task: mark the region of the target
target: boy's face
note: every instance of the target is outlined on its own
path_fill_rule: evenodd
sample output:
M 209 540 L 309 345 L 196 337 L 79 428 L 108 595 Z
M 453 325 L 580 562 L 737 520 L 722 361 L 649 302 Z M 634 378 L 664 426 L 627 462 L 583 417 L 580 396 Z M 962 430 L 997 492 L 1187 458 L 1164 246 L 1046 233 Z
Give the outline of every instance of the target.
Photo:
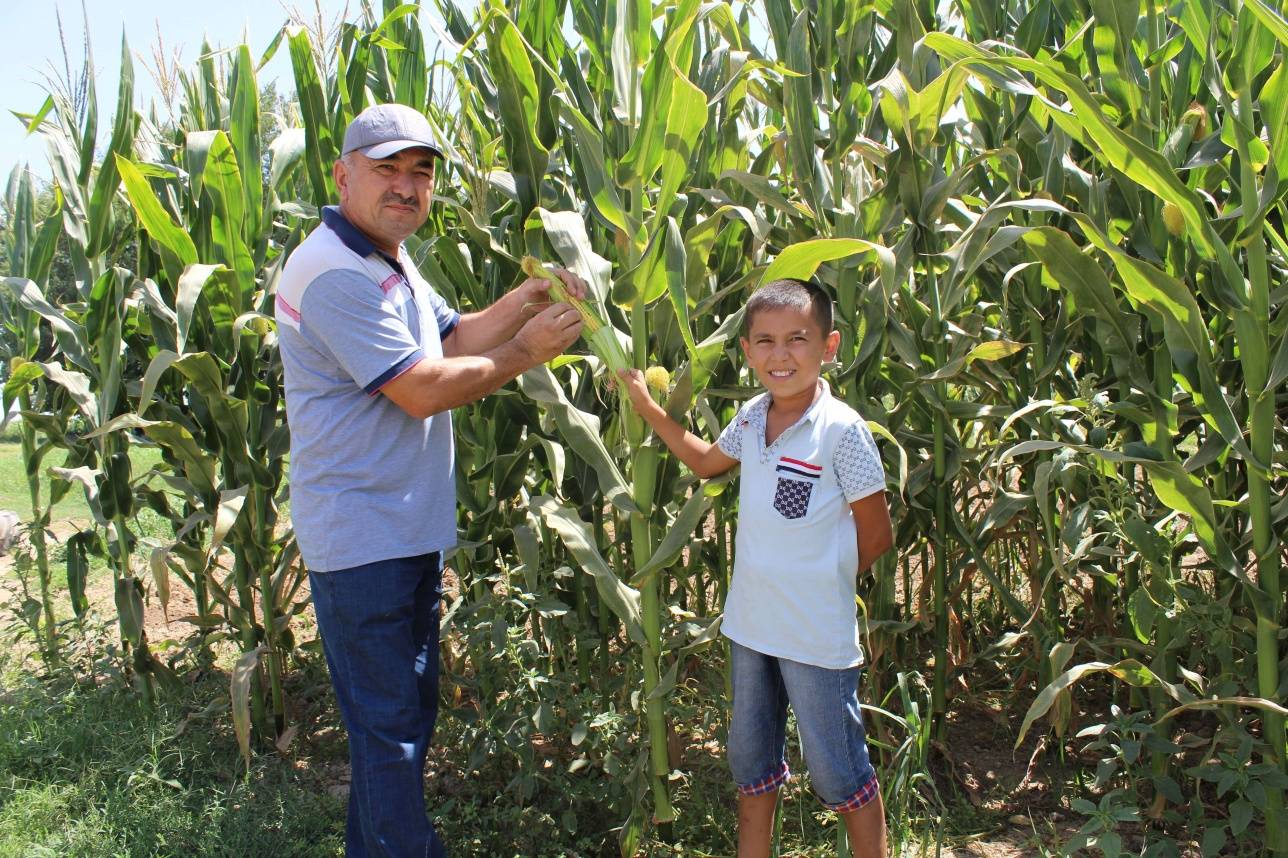
M 739 339 L 746 357 L 760 383 L 778 400 L 808 395 L 812 398 L 823 362 L 834 359 L 840 340 L 839 331 L 824 332 L 809 309 L 786 307 L 758 310 L 750 320 L 748 335 Z

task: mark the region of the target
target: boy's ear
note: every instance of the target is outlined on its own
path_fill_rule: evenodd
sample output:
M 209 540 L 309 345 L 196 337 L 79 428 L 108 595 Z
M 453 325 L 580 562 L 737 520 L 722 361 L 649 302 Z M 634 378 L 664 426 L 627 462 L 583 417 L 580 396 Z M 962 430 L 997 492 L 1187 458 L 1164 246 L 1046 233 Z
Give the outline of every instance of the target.
M 750 344 L 748 339 L 743 336 L 739 336 L 739 342 L 743 352 L 744 357 L 749 357 L 749 348 Z
M 839 348 L 841 337 L 839 330 L 833 330 L 827 335 L 824 359 L 826 361 L 834 361 Z

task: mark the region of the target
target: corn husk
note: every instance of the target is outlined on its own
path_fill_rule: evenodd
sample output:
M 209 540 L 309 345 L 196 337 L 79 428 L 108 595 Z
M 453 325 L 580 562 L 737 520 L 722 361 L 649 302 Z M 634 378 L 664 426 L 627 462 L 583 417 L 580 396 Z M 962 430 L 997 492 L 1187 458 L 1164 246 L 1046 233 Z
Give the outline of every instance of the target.
M 615 328 L 600 316 L 595 307 L 587 301 L 572 296 L 556 273 L 534 257 L 524 256 L 521 262 L 521 268 L 528 277 L 545 280 L 550 283 L 549 293 L 555 300 L 570 304 L 583 319 L 582 336 L 592 351 L 607 367 L 614 378 L 618 370 L 629 368 L 631 364 Z

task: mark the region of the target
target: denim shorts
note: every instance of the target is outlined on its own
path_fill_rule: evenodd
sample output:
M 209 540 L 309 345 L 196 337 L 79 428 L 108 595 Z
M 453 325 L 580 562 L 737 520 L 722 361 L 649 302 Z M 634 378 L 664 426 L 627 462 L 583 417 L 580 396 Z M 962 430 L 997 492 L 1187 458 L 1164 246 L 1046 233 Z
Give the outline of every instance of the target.
M 875 771 L 871 764 L 856 690 L 861 668 L 829 669 L 762 654 L 731 641 L 733 713 L 728 742 L 728 760 L 740 794 L 759 795 L 773 792 L 789 779 L 790 773 L 785 757 L 787 706 L 790 702 L 796 717 L 804 758 L 815 791 L 826 807 L 844 814 L 861 808 L 880 794 Z

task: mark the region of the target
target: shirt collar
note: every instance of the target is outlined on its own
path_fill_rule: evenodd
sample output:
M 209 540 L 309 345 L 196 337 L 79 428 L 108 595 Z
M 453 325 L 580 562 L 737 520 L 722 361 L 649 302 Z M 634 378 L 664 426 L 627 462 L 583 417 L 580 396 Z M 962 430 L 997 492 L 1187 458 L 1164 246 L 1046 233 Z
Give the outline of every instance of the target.
M 816 420 L 826 406 L 826 402 L 831 398 L 830 387 L 826 380 L 820 377 L 818 383 L 822 386 L 814 401 L 793 426 Z M 767 392 L 756 405 L 757 416 L 763 417 L 772 403 L 772 396 Z
M 322 211 L 322 220 L 340 239 L 345 246 L 360 256 L 365 257 L 377 254 L 405 278 L 406 274 L 400 261 L 378 249 L 369 238 L 346 218 L 338 206 L 325 206 Z

